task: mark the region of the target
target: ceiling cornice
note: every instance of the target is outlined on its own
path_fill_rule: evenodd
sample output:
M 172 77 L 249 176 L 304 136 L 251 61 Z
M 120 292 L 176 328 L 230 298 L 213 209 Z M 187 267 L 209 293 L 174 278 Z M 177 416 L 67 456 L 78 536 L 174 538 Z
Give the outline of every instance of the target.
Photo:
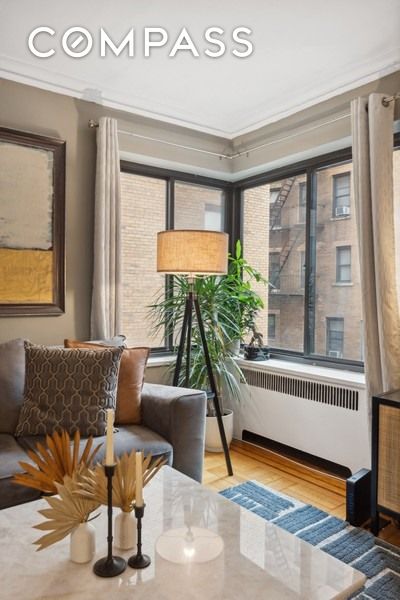
M 256 121 L 251 120 L 250 113 L 248 119 L 249 125 L 240 129 L 229 131 L 194 122 L 193 116 L 188 114 L 180 118 L 172 117 L 168 112 L 173 109 L 166 105 L 161 105 L 151 110 L 147 110 L 135 105 L 135 98 L 131 96 L 127 98 L 106 89 L 100 91 L 90 87 L 90 83 L 58 73 L 56 77 L 51 70 L 42 66 L 38 66 L 6 56 L 1 57 L 2 66 L 0 73 L 1 77 L 57 93 L 93 102 L 108 108 L 114 109 L 194 130 L 207 134 L 223 138 L 227 141 L 231 141 L 240 136 L 254 131 L 333 97 L 369 83 L 377 79 L 390 74 L 400 69 L 400 46 L 375 57 L 374 61 L 362 62 L 349 68 L 345 76 L 347 83 L 341 83 L 330 80 L 316 86 L 316 91 L 311 98 L 305 98 L 306 90 L 293 91 L 288 104 L 281 102 L 277 112 L 271 113 L 263 118 Z M 261 114 L 261 106 L 258 110 L 252 110 L 252 114 Z M 145 98 L 140 98 L 141 104 L 145 103 Z

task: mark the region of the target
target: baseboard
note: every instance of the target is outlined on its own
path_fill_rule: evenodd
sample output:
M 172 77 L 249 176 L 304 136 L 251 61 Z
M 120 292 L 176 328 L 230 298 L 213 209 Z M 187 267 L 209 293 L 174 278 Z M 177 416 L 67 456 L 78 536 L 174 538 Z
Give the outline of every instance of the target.
M 344 479 L 346 479 L 351 476 L 351 472 L 349 468 L 319 457 L 268 438 L 245 430 L 242 431 L 242 440 L 275 452 L 292 459 L 299 463 L 319 470 L 330 475 Z

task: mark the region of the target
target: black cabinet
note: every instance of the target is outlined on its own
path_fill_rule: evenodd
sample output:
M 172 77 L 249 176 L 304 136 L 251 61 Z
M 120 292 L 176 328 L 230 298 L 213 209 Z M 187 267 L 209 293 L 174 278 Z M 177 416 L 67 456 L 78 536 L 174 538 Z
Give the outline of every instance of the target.
M 371 530 L 376 535 L 379 530 L 379 513 L 384 513 L 400 520 L 400 390 L 396 391 L 374 396 L 372 400 L 372 477 L 371 500 Z

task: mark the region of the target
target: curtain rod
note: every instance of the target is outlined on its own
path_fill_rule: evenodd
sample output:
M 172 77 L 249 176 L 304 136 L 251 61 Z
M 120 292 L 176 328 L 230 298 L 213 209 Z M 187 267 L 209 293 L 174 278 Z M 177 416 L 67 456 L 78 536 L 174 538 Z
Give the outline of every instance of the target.
M 382 103 L 385 107 L 389 106 L 390 103 L 400 99 L 400 92 L 399 92 L 395 94 L 394 95 L 385 97 L 382 99 Z
M 185 145 L 171 142 L 165 140 L 144 135 L 125 130 L 117 130 L 120 134 L 155 142 L 174 147 L 217 157 L 221 160 L 222 159 L 232 160 L 259 150 L 274 144 L 294 138 L 322 127 L 326 125 L 329 125 L 344 119 L 350 117 L 350 113 L 346 113 L 338 117 L 310 127 L 299 132 L 296 132 L 247 149 L 233 154 L 229 154 L 219 153 Z M 382 104 L 386 106 L 400 98 L 400 92 L 382 99 Z M 88 123 L 88 128 L 97 128 L 99 123 L 91 118 Z
M 214 152 L 198 148 L 171 142 L 161 139 L 143 135 L 128 131 L 119 129 L 118 133 L 125 135 L 159 143 L 204 154 L 215 156 L 222 159 L 232 160 L 259 150 L 263 148 L 298 136 L 346 118 L 350 117 L 350 112 L 333 119 L 319 124 L 298 132 L 269 141 L 257 146 L 251 147 L 245 150 L 237 152 L 233 154 L 226 154 Z M 97 122 L 93 120 L 89 120 L 88 124 L 89 128 L 96 128 L 99 126 Z

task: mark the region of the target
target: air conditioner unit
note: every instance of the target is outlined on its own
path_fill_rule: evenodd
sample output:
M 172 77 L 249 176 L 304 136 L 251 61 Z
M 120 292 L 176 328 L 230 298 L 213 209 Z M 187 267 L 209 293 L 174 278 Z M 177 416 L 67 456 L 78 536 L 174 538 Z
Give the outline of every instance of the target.
M 328 356 L 331 357 L 336 358 L 340 358 L 342 357 L 342 353 L 339 351 L 330 350 L 328 353 Z
M 348 206 L 340 206 L 335 208 L 335 216 L 338 217 L 342 216 L 346 216 L 350 215 L 350 207 Z

